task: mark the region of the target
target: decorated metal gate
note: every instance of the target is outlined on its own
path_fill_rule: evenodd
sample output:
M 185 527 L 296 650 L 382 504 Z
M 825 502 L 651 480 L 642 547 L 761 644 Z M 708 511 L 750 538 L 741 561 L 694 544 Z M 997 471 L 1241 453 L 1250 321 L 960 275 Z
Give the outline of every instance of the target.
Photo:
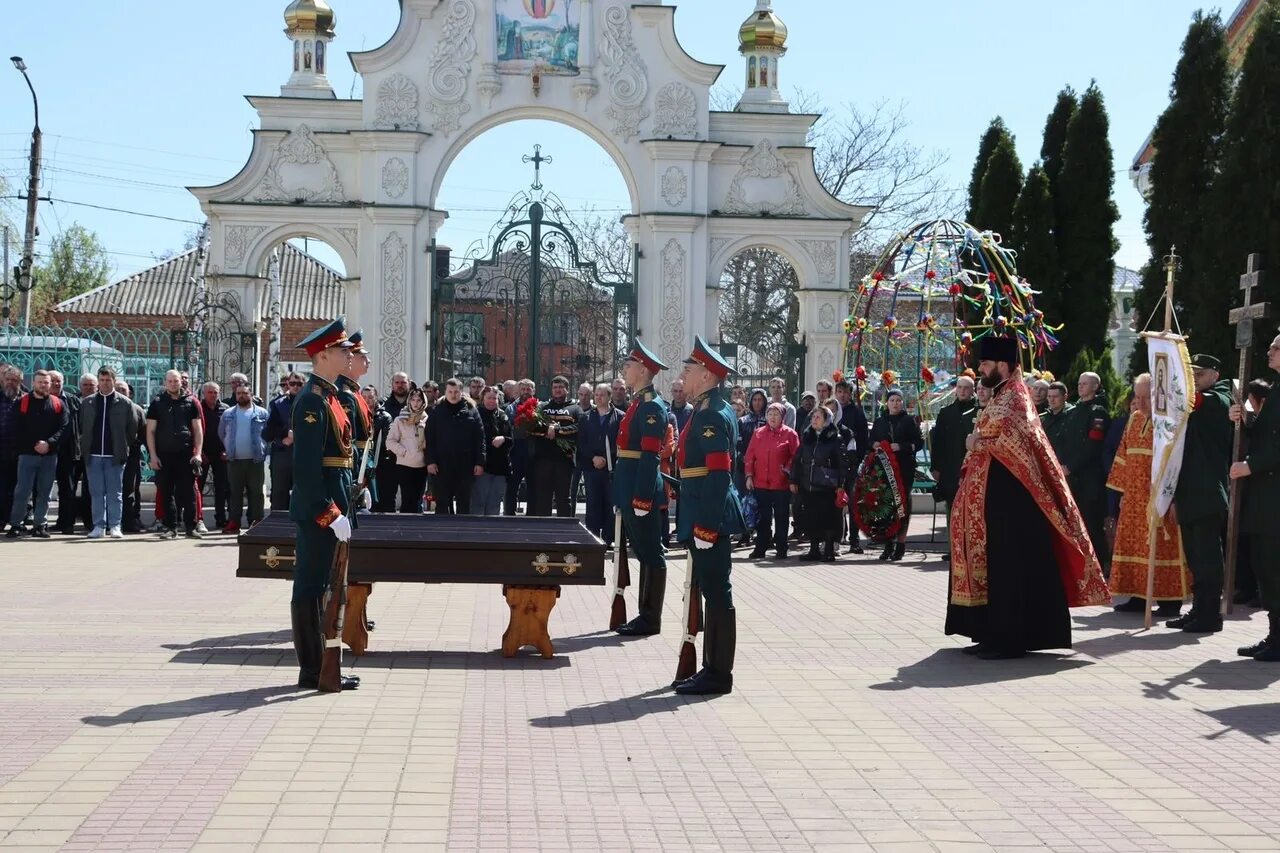
M 193 389 L 208 381 L 214 381 L 225 387 L 231 374 L 239 372 L 255 378 L 257 372 L 259 336 L 255 331 L 244 329 L 240 304 L 234 293 L 200 290 L 188 311 L 186 328 L 171 330 L 169 343 L 170 361 L 173 368 L 188 371 Z
M 533 378 L 545 390 L 554 375 L 565 374 L 572 383 L 606 381 L 617 375 L 635 329 L 635 279 L 637 254 L 632 246 L 629 257 L 609 264 L 596 247 L 582 248 L 563 203 L 555 195 L 544 190 L 536 173 L 533 186 L 515 197 L 489 239 L 458 262 L 451 263 L 445 250 L 436 247 L 436 275 L 433 284 L 433 314 L 432 377 L 483 376 L 491 383 L 510 378 Z M 534 156 L 524 158 L 538 168 L 549 159 L 536 146 Z

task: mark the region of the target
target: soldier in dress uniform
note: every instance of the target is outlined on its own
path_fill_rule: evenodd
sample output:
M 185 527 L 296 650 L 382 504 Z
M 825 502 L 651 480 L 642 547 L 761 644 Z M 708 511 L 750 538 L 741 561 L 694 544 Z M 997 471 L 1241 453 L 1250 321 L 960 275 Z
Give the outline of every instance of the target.
M 1219 609 L 1223 586 L 1224 564 L 1222 534 L 1228 507 L 1228 478 L 1234 434 L 1229 415 L 1232 398 L 1231 382 L 1219 378 L 1220 361 L 1212 355 L 1194 355 L 1191 360 L 1196 390 L 1193 409 L 1187 420 L 1182 461 L 1175 494 L 1173 508 L 1181 532 L 1184 552 L 1193 580 L 1193 602 L 1191 610 L 1183 616 L 1166 622 L 1166 626 L 1192 633 L 1213 633 L 1222 630 L 1222 619 Z
M 667 426 L 668 405 L 653 387 L 654 377 L 669 367 L 637 340 L 622 367 L 622 378 L 631 392 L 631 401 L 619 426 L 613 488 L 614 505 L 621 511 L 628 546 L 640 563 L 638 594 L 639 610 L 636 618 L 615 629 L 622 636 L 647 636 L 660 633 L 667 576 L 667 569 L 661 541 L 662 533 L 660 506 L 664 497 L 664 487 L 660 472 L 660 455 Z
M 682 374 L 685 390 L 695 409 L 679 441 L 680 494 L 677 516 L 677 539 L 690 546 L 694 577 L 705 603 L 705 626 L 703 668 L 693 676 L 676 684 L 676 693 L 690 695 L 730 693 L 736 641 L 736 620 L 730 580 L 732 539 L 746 530 L 740 497 L 732 484 L 738 422 L 730 403 L 722 395 L 721 384 L 733 370 L 699 335 Z
M 1249 451 L 1245 460 L 1233 464 L 1230 470 L 1232 479 L 1245 479 L 1244 503 L 1240 527 L 1249 534 L 1252 560 L 1263 605 L 1268 611 L 1268 633 L 1261 642 L 1237 649 L 1239 654 L 1263 662 L 1280 662 L 1280 531 L 1275 523 L 1275 510 L 1280 504 L 1280 401 L 1272 400 L 1251 418 L 1240 405 L 1232 405 L 1229 415 L 1234 422 L 1244 421 L 1249 435 Z M 1280 373 L 1280 335 L 1272 341 L 1268 353 L 1268 367 Z
M 356 489 L 359 483 L 365 443 L 373 433 L 373 414 L 361 393 L 361 381 L 370 369 L 370 359 L 368 351 L 363 342 L 363 330 L 359 329 L 348 336 L 351 358 L 349 368 L 339 376 L 336 385 L 343 408 L 352 425 L 353 483 L 352 527 L 358 528 L 357 514 L 362 510 L 371 510 L 373 502 L 369 488 Z M 375 622 L 365 613 L 365 628 L 372 631 L 375 627 Z
M 291 618 L 293 641 L 300 668 L 299 687 L 318 688 L 325 643 L 322 625 L 324 598 L 328 589 L 336 545 L 351 537 L 352 423 L 343 407 L 336 381 L 349 369 L 351 344 L 345 333 L 345 321 L 341 317 L 310 334 L 297 347 L 306 351 L 313 363 L 313 372 L 295 400 L 292 413 L 294 485 L 288 513 L 297 526 Z M 360 683 L 358 678 L 343 676 L 342 689 L 354 689 Z

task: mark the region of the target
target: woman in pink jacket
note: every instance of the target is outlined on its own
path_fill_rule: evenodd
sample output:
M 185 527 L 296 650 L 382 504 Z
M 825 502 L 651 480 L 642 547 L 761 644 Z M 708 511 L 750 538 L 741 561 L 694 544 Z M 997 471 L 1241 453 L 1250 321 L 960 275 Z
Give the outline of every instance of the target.
M 779 559 L 786 559 L 791 499 L 789 476 L 792 460 L 799 446 L 799 438 L 797 432 L 783 423 L 785 408 L 781 403 L 770 403 L 766 413 L 766 424 L 755 431 L 747 450 L 744 463 L 746 489 L 755 495 L 759 509 L 756 546 L 749 556 L 752 560 L 766 557 L 766 550 L 772 541 Z

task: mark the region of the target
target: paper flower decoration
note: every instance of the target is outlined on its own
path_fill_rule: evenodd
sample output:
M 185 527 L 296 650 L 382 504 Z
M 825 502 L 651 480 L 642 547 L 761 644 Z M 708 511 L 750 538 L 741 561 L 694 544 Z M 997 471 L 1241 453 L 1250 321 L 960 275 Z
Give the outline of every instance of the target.
M 921 378 L 927 383 L 931 385 L 935 382 L 935 376 L 932 370 L 927 366 L 921 369 Z
M 891 331 L 896 328 L 897 324 L 897 319 L 891 316 L 885 319 L 883 324 L 883 328 L 889 331 Z
M 858 365 L 855 370 L 855 378 L 860 382 L 865 381 L 867 376 L 867 372 L 865 367 L 861 365 Z
M 844 374 L 842 370 L 837 369 L 833 372 L 832 376 L 833 382 L 839 383 L 844 380 Z
M 951 296 L 959 296 L 962 292 L 962 286 L 958 283 L 953 283 L 949 288 L 949 292 Z
M 896 385 L 898 381 L 898 374 L 892 370 L 886 370 L 881 375 L 881 382 L 884 386 L 888 387 Z
M 843 330 L 847 333 L 853 330 L 854 326 L 853 322 L 849 319 L 845 319 L 843 323 Z

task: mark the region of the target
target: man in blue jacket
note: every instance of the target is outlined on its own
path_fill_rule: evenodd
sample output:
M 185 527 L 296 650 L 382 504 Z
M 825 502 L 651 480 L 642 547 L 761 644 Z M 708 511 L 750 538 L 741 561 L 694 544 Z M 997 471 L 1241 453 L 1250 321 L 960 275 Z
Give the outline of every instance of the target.
M 229 485 L 227 533 L 239 532 L 245 500 L 248 505 L 248 526 L 255 524 L 265 515 L 263 507 L 266 449 L 262 436 L 268 417 L 267 409 L 254 402 L 248 384 L 236 386 L 234 393 L 235 404 L 223 412 L 216 430 L 225 450 Z
M 614 537 L 614 529 L 610 483 L 613 468 L 617 459 L 617 433 L 623 414 L 610 403 L 611 391 L 609 384 L 601 383 L 593 389 L 593 406 L 585 411 L 581 418 L 577 448 L 578 454 L 578 469 L 586 487 L 586 527 L 612 548 Z

